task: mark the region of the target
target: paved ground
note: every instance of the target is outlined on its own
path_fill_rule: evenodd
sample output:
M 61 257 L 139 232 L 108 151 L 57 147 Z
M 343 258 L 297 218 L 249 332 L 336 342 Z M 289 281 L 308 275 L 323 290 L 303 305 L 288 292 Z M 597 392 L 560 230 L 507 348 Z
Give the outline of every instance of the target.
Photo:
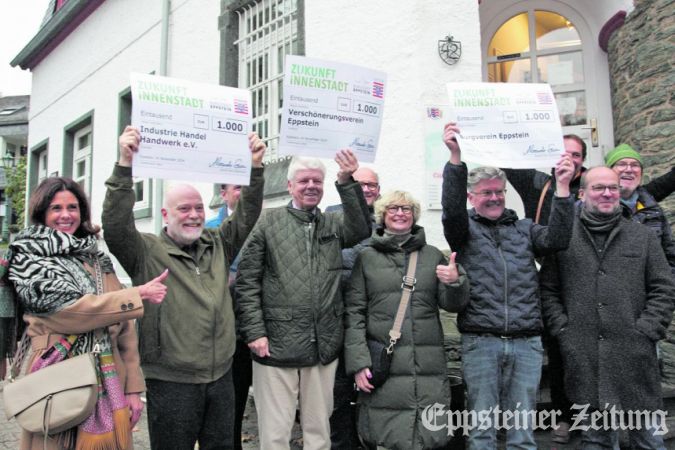
M 0 413 L 0 450 L 17 450 L 19 443 L 20 433 L 19 428 L 15 421 L 8 422 L 3 413 Z M 257 437 L 257 423 L 254 405 L 250 397 L 243 425 L 243 432 L 245 435 L 245 439 L 243 443 L 243 448 L 247 450 L 258 449 L 259 445 Z M 138 431 L 134 432 L 134 446 L 135 450 L 149 450 L 150 448 L 147 430 L 147 423 L 145 414 L 144 413 L 138 425 Z M 559 446 L 551 446 L 549 441 L 547 432 L 538 434 L 539 449 L 563 450 L 568 449 L 574 449 L 575 445 Z M 301 441 L 301 432 L 296 424 L 293 435 L 292 449 L 297 450 L 302 448 Z M 1 396 L 0 397 L 0 411 L 4 411 Z M 460 449 L 462 445 L 454 445 L 453 448 Z
M 8 422 L 4 414 L 4 407 L 2 403 L 2 397 L 0 394 L 0 450 L 18 450 L 20 434 L 19 428 L 15 421 Z M 257 438 L 257 420 L 252 398 L 249 399 L 243 425 L 243 433 L 247 436 L 242 445 L 244 449 L 249 450 L 260 448 Z M 577 435 L 570 444 L 562 445 L 550 442 L 548 431 L 536 432 L 537 445 L 539 449 L 562 450 L 573 450 L 579 448 L 579 440 Z M 134 434 L 134 450 L 149 450 L 150 448 L 147 430 L 147 423 L 145 413 L 138 425 L 138 430 Z M 301 432 L 296 424 L 293 434 L 292 450 L 302 449 Z M 675 439 L 669 439 L 666 443 L 666 449 L 675 450 Z M 460 442 L 448 448 L 455 450 L 464 448 Z M 505 449 L 504 443 L 500 442 L 499 449 Z M 669 423 L 671 430 L 675 424 Z
M 7 421 L 4 412 L 4 407 L 1 394 L 0 397 L 0 450 L 15 450 L 19 448 L 20 430 L 15 421 Z M 252 398 L 249 399 L 243 425 L 243 434 L 245 434 L 245 439 L 242 445 L 245 450 L 259 449 L 259 445 L 257 437 L 257 419 Z M 134 450 L 149 450 L 150 448 L 147 426 L 146 414 L 144 413 L 137 426 L 138 431 L 134 431 Z M 293 434 L 292 450 L 302 449 L 301 440 L 301 432 L 298 426 L 295 426 Z

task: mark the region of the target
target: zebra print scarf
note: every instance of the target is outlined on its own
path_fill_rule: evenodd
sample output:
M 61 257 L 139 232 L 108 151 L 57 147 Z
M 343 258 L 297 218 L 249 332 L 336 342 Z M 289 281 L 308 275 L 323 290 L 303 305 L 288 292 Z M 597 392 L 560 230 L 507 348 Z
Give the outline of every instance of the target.
M 93 235 L 81 238 L 40 225 L 26 228 L 19 233 L 9 247 L 9 278 L 15 288 L 18 299 L 27 313 L 37 316 L 46 316 L 61 310 L 86 294 L 96 293 L 96 284 L 95 277 L 83 267 L 84 262 L 92 266 L 94 259 L 98 257 L 103 273 L 114 272 L 111 259 L 97 248 L 97 238 Z
M 110 258 L 98 250 L 96 237 L 91 235 L 81 239 L 45 226 L 30 226 L 18 234 L 9 249 L 9 279 L 14 285 L 18 299 L 27 313 L 37 316 L 46 316 L 57 312 L 73 303 L 86 294 L 97 294 L 96 278 L 84 267 L 84 263 L 92 266 L 97 257 L 103 273 L 113 273 L 113 267 Z M 107 328 L 103 328 L 101 336 L 95 339 L 95 331 L 65 337 L 47 351 L 42 358 L 37 358 L 30 371 L 35 371 L 65 359 L 69 354 L 77 355 L 91 350 L 95 340 L 101 348 L 97 358 L 98 397 L 95 409 L 91 416 L 77 427 L 60 433 L 56 438 L 60 448 L 71 449 L 127 449 L 130 441 L 130 420 L 128 404 L 115 365 L 110 335 Z

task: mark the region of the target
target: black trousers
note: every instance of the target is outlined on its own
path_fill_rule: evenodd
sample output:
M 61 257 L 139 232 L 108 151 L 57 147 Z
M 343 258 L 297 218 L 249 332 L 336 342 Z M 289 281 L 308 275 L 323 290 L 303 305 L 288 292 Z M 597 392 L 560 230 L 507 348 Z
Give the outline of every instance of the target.
M 564 421 L 570 424 L 572 423 L 571 403 L 566 396 L 564 382 L 564 368 L 558 340 L 550 335 L 545 334 L 543 343 L 548 355 L 548 377 L 551 399 L 551 409 L 562 411 L 560 421 Z
M 198 384 L 189 384 L 170 382 L 151 379 L 146 379 L 148 407 L 147 412 L 151 450 L 193 450 L 197 441 L 201 450 L 233 450 L 234 392 L 232 381 L 232 369 L 222 377 L 210 383 Z
M 248 398 L 249 388 L 252 384 L 252 362 L 248 345 L 241 340 L 237 340 L 236 349 L 233 359 L 232 372 L 232 376 L 234 387 L 235 408 L 234 425 L 234 449 L 238 450 L 242 450 L 241 439 L 243 418 Z
M 334 390 L 334 405 L 332 414 L 330 418 L 331 438 L 331 450 L 348 450 L 361 448 L 360 447 L 356 426 L 356 406 L 351 404 L 356 402 L 357 393 L 355 390 L 353 377 L 347 376 L 345 368 L 344 353 L 342 353 L 339 359 L 335 377 Z

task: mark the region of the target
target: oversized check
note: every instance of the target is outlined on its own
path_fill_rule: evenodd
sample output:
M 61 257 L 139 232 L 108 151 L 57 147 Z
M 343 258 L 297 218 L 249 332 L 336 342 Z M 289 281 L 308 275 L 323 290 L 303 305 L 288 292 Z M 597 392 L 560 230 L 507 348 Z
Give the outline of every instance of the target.
M 250 94 L 249 90 L 197 83 L 173 78 L 131 73 L 132 104 L 132 124 L 140 130 L 141 140 L 138 154 L 133 158 L 133 176 L 245 185 L 249 185 L 251 166 L 251 156 L 248 146 L 248 133 L 251 129 Z
M 374 162 L 380 133 L 385 95 L 386 74 L 361 67 L 334 62 L 289 55 L 286 61 L 283 88 L 283 108 L 279 147 L 279 154 L 312 156 L 332 159 L 338 149 L 351 148 L 362 162 Z
M 548 84 L 516 83 L 447 83 L 451 113 L 448 121 L 457 122 L 461 134 L 457 137 L 462 153 L 462 159 L 479 164 L 510 168 L 534 168 L 554 166 L 563 150 L 562 130 L 554 96 Z

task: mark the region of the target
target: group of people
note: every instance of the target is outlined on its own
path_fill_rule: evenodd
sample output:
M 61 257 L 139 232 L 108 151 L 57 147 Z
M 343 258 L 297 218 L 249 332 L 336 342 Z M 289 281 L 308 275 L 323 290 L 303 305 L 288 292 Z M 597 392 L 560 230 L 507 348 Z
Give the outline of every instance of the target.
M 642 156 L 624 144 L 607 154 L 607 166 L 584 170 L 585 144 L 576 136 L 565 136 L 565 151 L 551 174 L 481 167 L 468 171 L 461 158 L 455 123 L 445 125 L 443 139 L 451 154 L 443 174 L 443 231 L 451 250 L 449 257 L 427 242 L 420 223 L 421 204 L 407 191 L 382 193 L 376 172 L 360 167 L 351 150 L 338 151 L 336 188 L 342 203 L 320 210 L 327 170 L 319 159 L 294 157 L 286 175 L 291 201 L 284 207 L 262 209 L 264 144 L 254 133 L 248 138 L 253 167 L 249 186 L 222 185 L 224 207 L 208 227 L 200 193 L 188 184 L 175 185 L 167 192 L 161 212 L 166 226 L 159 235 L 139 232 L 135 226 L 132 162 L 140 142 L 139 130 L 128 126 L 119 139 L 119 159 L 108 181 L 102 216 L 103 238 L 136 287 L 122 288 L 109 257 L 97 248 L 99 228 L 92 224 L 87 197 L 73 180 L 55 177 L 44 180 L 30 197 L 30 226 L 19 234 L 9 248 L 9 276 L 34 354 L 28 370 L 43 368 L 40 357 L 66 341 L 71 355 L 87 352 L 95 338 L 111 356 L 104 370 L 119 382 L 119 390 L 103 383 L 94 417 L 74 429 L 48 437 L 23 432 L 21 449 L 131 448 L 130 432 L 144 407 L 139 394 L 146 392 L 150 441 L 153 449 L 241 449 L 241 423 L 249 386 L 253 386 L 261 449 L 288 449 L 297 408 L 306 449 L 348 448 L 423 449 L 444 448 L 448 443 L 449 416 L 438 416 L 430 428 L 427 407 L 450 411 L 450 395 L 439 308 L 458 313 L 458 326 L 462 334 L 462 367 L 469 411 L 535 411 L 545 346 L 560 378 L 555 384 L 567 424 L 571 401 L 599 412 L 609 408 L 655 411 L 662 406 L 655 343 L 664 336 L 675 306 L 675 252 L 668 224 L 657 202 L 673 191 L 673 173 L 642 187 Z M 536 448 L 531 414 L 522 414 L 526 421 L 505 431 L 507 448 Z M 617 430 L 591 428 L 583 433 L 584 448 L 618 448 Z M 496 449 L 497 427 L 469 426 L 469 449 Z M 630 432 L 631 442 L 638 448 L 664 448 L 653 422 Z M 518 191 L 525 205 L 526 220 L 504 207 L 507 179 Z M 374 359 L 382 356 L 372 348 L 388 348 L 390 365 L 386 379 L 374 384 Z M 557 427 L 553 438 L 566 439 L 564 427 Z M 357 419 L 350 402 L 360 406 Z
M 673 251 L 670 227 L 648 188 L 663 198 L 673 190 L 673 172 L 642 188 L 641 181 L 643 162 L 641 155 L 625 144 L 606 154 L 606 166 L 586 170 L 582 165 L 586 155 L 585 143 L 574 135 L 564 136 L 565 152 L 551 176 L 531 170 L 524 171 L 476 168 L 468 176 L 456 138 L 459 131 L 454 123 L 445 126 L 444 141 L 452 153 L 444 172 L 443 201 L 443 228 L 448 243 L 457 250 L 471 283 L 471 298 L 466 308 L 459 313 L 458 326 L 462 334 L 462 364 L 470 411 L 486 411 L 499 405 L 502 410 L 534 411 L 543 355 L 541 336 L 547 336 L 553 408 L 561 413 L 561 422 L 552 434 L 552 440 L 565 443 L 569 438 L 569 424 L 585 417 L 571 417 L 575 406 L 594 413 L 615 410 L 628 413 L 657 411 L 661 404 L 656 342 L 664 337 L 674 309 Z M 583 421 L 582 448 L 619 448 L 617 427 L 596 427 Z M 644 421 L 629 431 L 631 448 L 664 448 L 659 421 Z M 536 448 L 532 425 L 506 429 L 506 445 L 512 448 Z M 474 428 L 469 432 L 469 449 L 496 448 L 496 427 Z M 527 219 L 519 220 L 504 204 L 507 178 L 522 197 Z M 467 213 L 463 206 L 467 196 L 474 208 Z M 541 258 L 542 268 L 538 274 L 534 258 Z

